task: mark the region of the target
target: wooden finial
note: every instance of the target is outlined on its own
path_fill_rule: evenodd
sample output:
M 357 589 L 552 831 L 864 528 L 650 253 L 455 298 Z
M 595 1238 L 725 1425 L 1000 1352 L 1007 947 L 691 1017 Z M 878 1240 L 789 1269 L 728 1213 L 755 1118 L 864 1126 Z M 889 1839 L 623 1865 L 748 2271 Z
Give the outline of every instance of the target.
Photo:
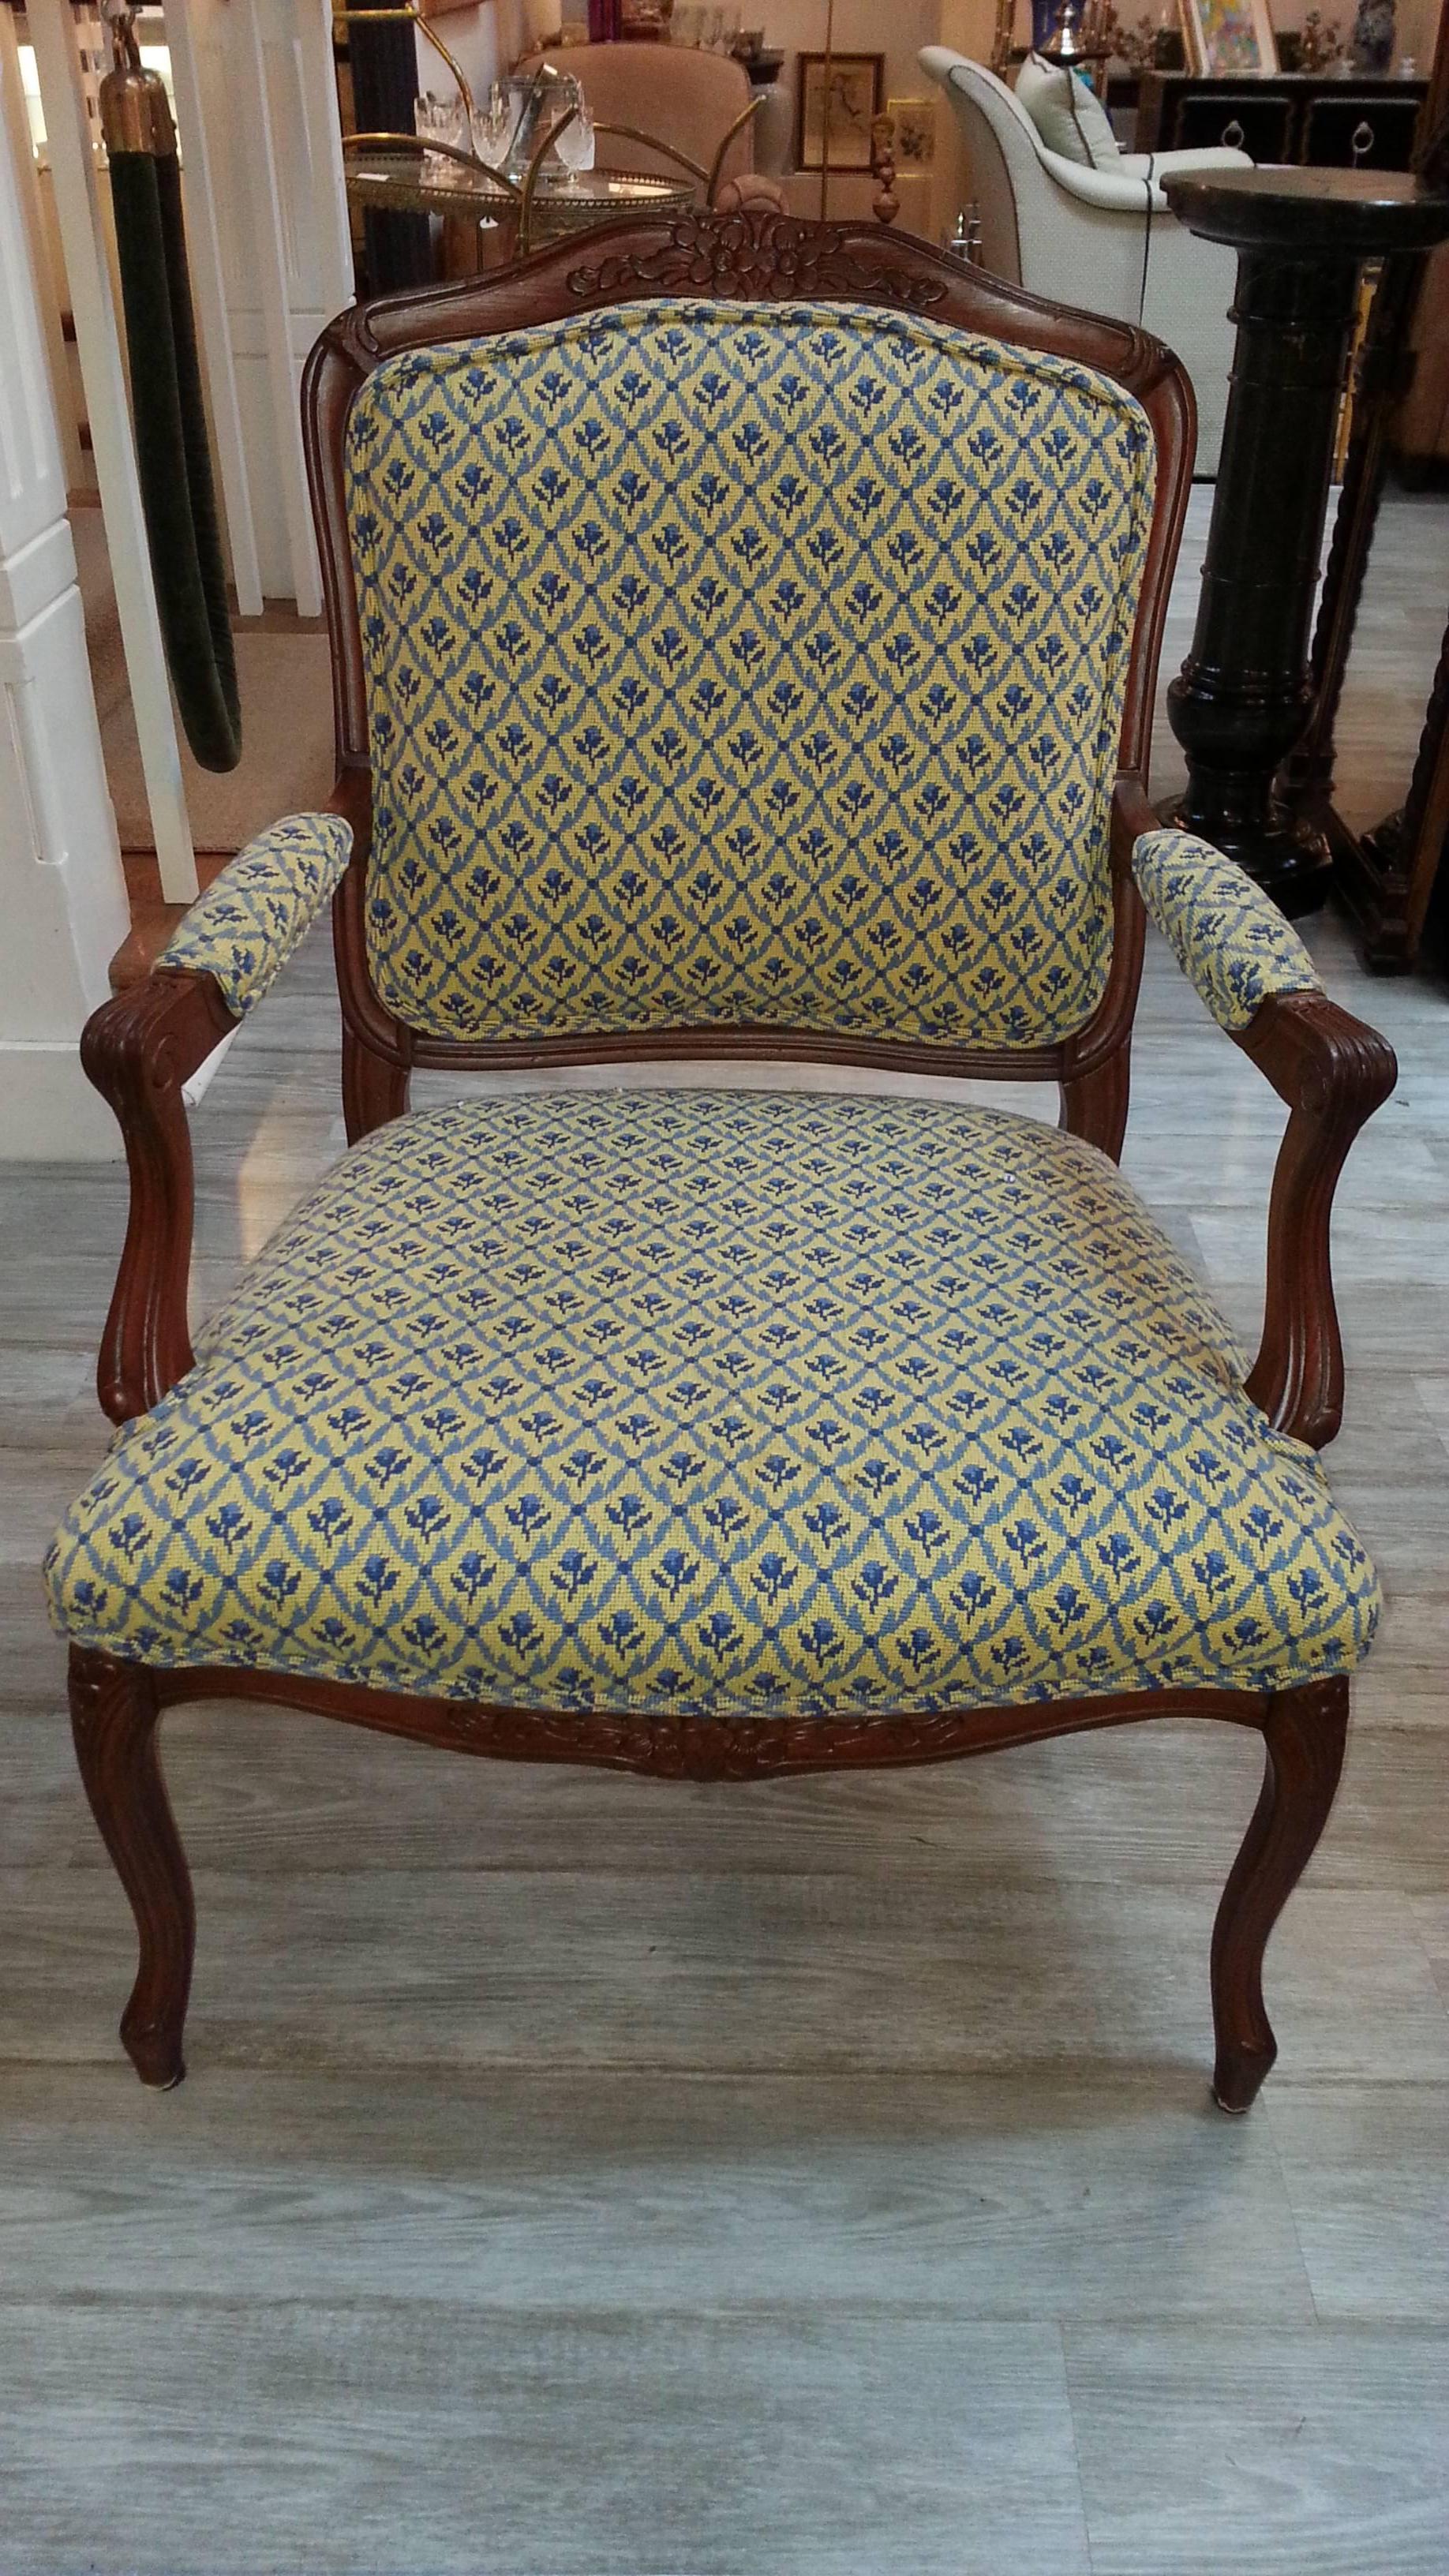
M 873 204 L 873 215 L 883 226 L 892 223 L 899 211 L 899 198 L 895 192 L 894 127 L 889 114 L 875 116 L 871 125 L 871 172 L 877 183 Z

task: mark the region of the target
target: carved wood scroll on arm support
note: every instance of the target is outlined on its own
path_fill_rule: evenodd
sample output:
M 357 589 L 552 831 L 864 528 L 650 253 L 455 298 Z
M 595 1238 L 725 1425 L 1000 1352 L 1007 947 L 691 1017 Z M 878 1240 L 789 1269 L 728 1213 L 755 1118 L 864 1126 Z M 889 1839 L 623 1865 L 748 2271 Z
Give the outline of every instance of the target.
M 92 1016 L 82 1037 L 81 1058 L 89 1078 L 110 1104 L 122 1129 L 130 1178 L 130 1205 L 126 1237 L 100 1349 L 97 1383 L 101 1409 L 117 1424 L 149 1409 L 193 1364 L 187 1310 L 193 1214 L 193 1158 L 182 1087 L 237 1023 L 212 975 L 166 972 L 116 995 Z
M 1262 1340 L 1246 1389 L 1277 1427 L 1319 1449 L 1335 1438 L 1341 1422 L 1344 1378 L 1342 1344 L 1331 1275 L 1331 1219 L 1334 1191 L 1349 1150 L 1361 1127 L 1394 1090 L 1398 1065 L 1387 1040 L 1321 993 L 1300 993 L 1268 999 L 1236 1041 L 1290 1108 L 1275 1170 L 1269 1216 L 1265 1313 Z
M 1330 1260 L 1332 1202 L 1339 1173 L 1361 1127 L 1393 1090 L 1398 1066 L 1388 1041 L 1327 997 L 1297 936 L 1241 870 L 1207 845 L 1161 827 L 1137 779 L 1118 780 L 1119 825 L 1135 835 L 1133 866 L 1147 906 L 1218 1022 L 1268 1079 L 1291 1113 L 1278 1154 L 1270 1205 L 1263 1337 L 1246 1389 L 1276 1427 L 1318 1449 L 1335 1437 L 1342 1413 L 1343 1363 Z
M 80 1042 L 83 1069 L 114 1111 L 122 1131 L 131 1181 L 128 1227 L 100 1351 L 97 1383 L 102 1410 L 117 1424 L 150 1409 L 193 1363 L 187 1312 L 193 1213 L 193 1164 L 183 1087 L 265 991 L 329 899 L 352 846 L 351 792 L 335 796 L 325 813 L 287 818 L 246 846 L 191 908 L 146 981 L 114 996 L 91 1016 Z

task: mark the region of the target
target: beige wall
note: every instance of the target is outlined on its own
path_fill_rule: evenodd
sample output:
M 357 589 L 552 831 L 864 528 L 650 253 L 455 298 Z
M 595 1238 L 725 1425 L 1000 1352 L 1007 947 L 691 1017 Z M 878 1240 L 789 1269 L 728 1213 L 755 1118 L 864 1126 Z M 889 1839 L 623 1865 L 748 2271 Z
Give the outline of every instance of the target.
M 834 46 L 841 52 L 883 52 L 887 95 L 919 96 L 922 82 L 916 58 L 921 46 L 937 41 L 941 0 L 834 0 Z M 742 0 L 742 15 L 747 23 L 763 25 L 768 46 L 783 50 L 787 56 L 824 50 L 826 0 L 756 0 L 754 7 Z
M 995 0 L 835 0 L 833 39 L 837 52 L 879 52 L 885 56 L 884 96 L 919 97 L 930 89 L 917 61 L 921 46 L 943 41 L 974 52 L 965 39 L 976 16 L 985 22 L 984 56 L 989 52 Z M 898 227 L 935 239 L 949 229 L 960 197 L 953 132 L 946 132 L 948 113 L 943 102 L 938 128 L 938 165 L 929 182 L 902 180 Z M 747 0 L 742 11 L 747 22 L 763 25 L 767 44 L 787 54 L 781 78 L 794 84 L 794 55 L 824 50 L 826 0 Z M 842 216 L 868 213 L 871 183 L 833 174 L 829 194 L 829 212 Z M 818 183 L 795 182 L 789 193 L 795 212 L 816 212 Z M 808 203 L 799 192 L 808 185 Z
M 918 96 L 922 85 L 916 59 L 920 46 L 940 42 L 978 60 L 989 60 L 995 20 L 995 0 L 835 0 L 835 43 L 842 50 L 884 52 L 888 92 Z M 757 8 L 744 10 L 747 20 L 765 25 L 767 43 L 791 53 L 822 50 L 827 0 L 758 0 Z M 1397 0 L 1398 54 L 1413 56 L 1422 75 L 1430 68 L 1439 13 L 1439 0 Z M 1274 28 L 1295 31 L 1315 4 L 1348 40 L 1356 0 L 1269 0 Z M 1120 14 L 1129 26 L 1143 15 L 1158 16 L 1158 0 L 1119 0 Z M 1014 40 L 1024 43 L 1030 31 L 1030 0 L 1016 0 Z

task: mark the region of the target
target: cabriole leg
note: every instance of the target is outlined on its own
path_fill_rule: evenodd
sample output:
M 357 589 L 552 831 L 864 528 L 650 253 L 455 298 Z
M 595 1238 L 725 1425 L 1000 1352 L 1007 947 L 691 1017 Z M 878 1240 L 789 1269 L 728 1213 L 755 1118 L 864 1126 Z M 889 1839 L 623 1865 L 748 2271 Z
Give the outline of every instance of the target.
M 156 1729 L 160 1712 L 154 1681 L 145 1668 L 73 1648 L 70 1666 L 70 1705 L 79 1766 L 92 1811 L 133 1910 L 139 1935 L 140 1961 L 136 1981 L 120 2025 L 121 2039 L 143 2083 L 162 2090 L 178 2084 L 184 2075 L 182 2040 L 194 1951 L 194 1911 L 189 1871 L 170 1808 L 158 1757 Z
M 1264 1726 L 1266 1769 L 1258 1804 L 1221 1899 L 1212 1940 L 1211 1975 L 1216 2044 L 1213 2096 L 1224 2111 L 1246 2112 L 1276 2057 L 1276 2043 L 1262 2000 L 1262 1965 L 1266 1944 L 1279 1915 L 1317 1845 L 1332 1804 L 1343 1762 L 1349 1701 L 1346 1677 L 1276 1693 L 1270 1702 Z

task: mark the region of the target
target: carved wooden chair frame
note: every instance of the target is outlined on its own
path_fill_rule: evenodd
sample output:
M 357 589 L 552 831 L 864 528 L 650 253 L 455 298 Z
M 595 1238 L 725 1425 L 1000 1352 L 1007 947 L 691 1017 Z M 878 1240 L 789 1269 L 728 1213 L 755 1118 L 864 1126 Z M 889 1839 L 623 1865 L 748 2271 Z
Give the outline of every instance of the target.
M 1193 456 L 1192 394 L 1182 367 L 1158 344 L 1124 324 L 1063 309 L 873 225 L 813 225 L 769 215 L 686 215 L 612 231 L 605 242 L 555 247 L 502 274 L 357 307 L 323 333 L 305 371 L 304 423 L 332 649 L 338 773 L 333 805 L 353 826 L 353 855 L 333 901 L 346 1132 L 351 1143 L 406 1109 L 411 1066 L 500 1069 L 666 1057 L 814 1062 L 1059 1083 L 1064 1127 L 1117 1158 L 1127 1115 L 1131 1031 L 1142 958 L 1145 913 L 1130 868 L 1134 840 L 1157 824 L 1143 787 L 1159 651 Z M 1111 830 L 1115 941 L 1108 985 L 1089 1023 L 1067 1042 L 1018 1052 L 865 1040 L 761 1027 L 465 1045 L 410 1032 L 388 1014 L 369 981 L 363 930 L 371 799 L 363 662 L 344 511 L 342 447 L 351 401 L 373 367 L 401 350 L 529 326 L 632 298 L 683 294 L 753 300 L 793 298 L 893 306 L 1101 369 L 1142 402 L 1158 447 L 1158 488 L 1127 686 Z M 120 2031 L 143 2082 L 164 2088 L 179 2080 L 194 1934 L 190 1879 L 158 1764 L 157 1721 L 166 1706 L 224 1696 L 283 1703 L 444 1748 L 525 1760 L 589 1763 L 672 1779 L 713 1780 L 934 1761 L 1155 1716 L 1207 1718 L 1260 1732 L 1266 1756 L 1262 1791 L 1218 1908 L 1210 1956 L 1217 2101 L 1245 2111 L 1277 2053 L 1260 1983 L 1266 1939 L 1322 1832 L 1342 1765 L 1349 1695 L 1345 1677 L 1277 1691 L 1180 1688 L 924 1715 L 797 1717 L 531 1713 L 239 1668 L 157 1670 L 74 1647 L 69 1688 L 85 1790 L 137 1918 L 141 1965 Z M 1270 998 L 1236 1039 L 1290 1109 L 1270 1199 L 1265 1327 L 1247 1390 L 1275 1426 L 1319 1448 L 1340 1424 L 1343 1363 L 1328 1260 L 1331 1195 L 1353 1136 L 1392 1087 L 1395 1060 L 1384 1041 L 1317 991 Z M 119 995 L 95 1014 L 82 1041 L 86 1069 L 121 1120 L 131 1176 L 130 1219 L 99 1363 L 99 1400 L 118 1424 L 153 1406 L 192 1364 L 186 1313 L 194 1182 L 182 1085 L 236 1023 L 210 974 L 166 972 Z

